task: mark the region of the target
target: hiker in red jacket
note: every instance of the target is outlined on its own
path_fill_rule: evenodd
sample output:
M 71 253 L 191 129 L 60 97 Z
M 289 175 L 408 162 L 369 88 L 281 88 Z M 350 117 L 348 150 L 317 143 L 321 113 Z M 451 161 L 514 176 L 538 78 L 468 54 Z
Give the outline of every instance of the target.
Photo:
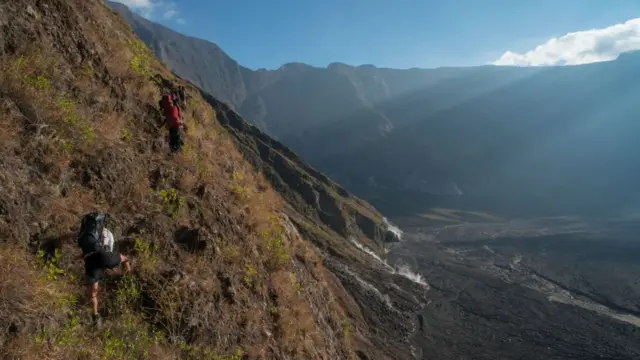
M 181 112 L 177 102 L 177 98 L 173 95 L 166 94 L 162 97 L 161 104 L 169 129 L 169 144 L 172 152 L 179 151 L 181 148 L 182 143 L 180 130 L 181 130 L 183 126 L 181 116 Z

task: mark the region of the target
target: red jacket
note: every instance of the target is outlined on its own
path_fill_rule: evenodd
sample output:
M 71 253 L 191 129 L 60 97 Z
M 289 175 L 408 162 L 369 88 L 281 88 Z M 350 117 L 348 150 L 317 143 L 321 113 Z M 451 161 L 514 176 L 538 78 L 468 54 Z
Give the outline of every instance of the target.
M 180 119 L 180 110 L 178 106 L 173 105 L 166 109 L 165 110 L 165 115 L 169 123 L 169 127 L 173 129 L 177 129 L 182 127 L 182 125 Z
M 182 127 L 180 119 L 181 118 L 180 109 L 172 100 L 169 96 L 163 96 L 163 105 L 164 113 L 165 117 L 169 124 L 169 127 L 173 129 L 178 129 Z

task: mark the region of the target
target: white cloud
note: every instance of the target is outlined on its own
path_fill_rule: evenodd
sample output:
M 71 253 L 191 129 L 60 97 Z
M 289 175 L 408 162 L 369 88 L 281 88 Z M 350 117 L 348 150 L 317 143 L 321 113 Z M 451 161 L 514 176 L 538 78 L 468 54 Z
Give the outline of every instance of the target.
M 497 60 L 492 64 L 499 65 L 534 66 L 563 65 L 576 65 L 597 62 L 614 60 L 622 53 L 635 50 L 640 50 L 640 18 L 635 18 L 622 23 L 604 28 L 573 32 L 557 38 L 553 38 L 531 50 L 525 53 L 516 53 L 508 50 Z
M 174 2 L 168 2 L 164 0 L 115 0 L 127 6 L 141 16 L 150 20 L 154 20 L 161 17 L 167 20 L 175 19 L 176 23 L 183 25 L 187 22 L 182 18 L 175 18 L 180 14 Z
M 149 0 L 116 0 L 119 2 L 131 8 L 149 8 L 152 6 L 152 2 Z
M 150 0 L 115 0 L 118 2 L 122 3 L 141 16 L 147 19 L 152 19 L 155 8 L 158 4 Z
M 164 18 L 169 20 L 170 19 L 175 16 L 178 12 L 175 10 L 171 10 L 173 9 L 166 11 L 164 14 Z

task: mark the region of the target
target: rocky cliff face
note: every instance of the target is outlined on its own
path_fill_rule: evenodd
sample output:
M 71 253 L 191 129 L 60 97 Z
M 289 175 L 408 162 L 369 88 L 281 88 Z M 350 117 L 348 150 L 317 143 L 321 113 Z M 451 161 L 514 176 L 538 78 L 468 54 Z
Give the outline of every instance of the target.
M 307 164 L 283 144 L 269 137 L 256 127 L 246 122 L 228 106 L 203 92 L 202 96 L 215 108 L 218 117 L 235 140 L 246 159 L 257 169 L 261 170 L 274 187 L 293 207 L 316 220 L 326 224 L 334 231 L 345 237 L 365 237 L 373 241 L 372 245 L 380 251 L 386 239 L 392 238 L 379 213 L 369 204 L 351 195 L 339 185 Z

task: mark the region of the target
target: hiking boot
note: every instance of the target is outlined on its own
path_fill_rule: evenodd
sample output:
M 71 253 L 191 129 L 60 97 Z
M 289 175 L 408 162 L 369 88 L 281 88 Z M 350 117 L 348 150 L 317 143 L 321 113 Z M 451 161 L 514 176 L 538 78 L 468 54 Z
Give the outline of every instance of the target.
M 92 314 L 92 318 L 93 324 L 95 327 L 100 328 L 102 327 L 102 320 L 99 314 Z

